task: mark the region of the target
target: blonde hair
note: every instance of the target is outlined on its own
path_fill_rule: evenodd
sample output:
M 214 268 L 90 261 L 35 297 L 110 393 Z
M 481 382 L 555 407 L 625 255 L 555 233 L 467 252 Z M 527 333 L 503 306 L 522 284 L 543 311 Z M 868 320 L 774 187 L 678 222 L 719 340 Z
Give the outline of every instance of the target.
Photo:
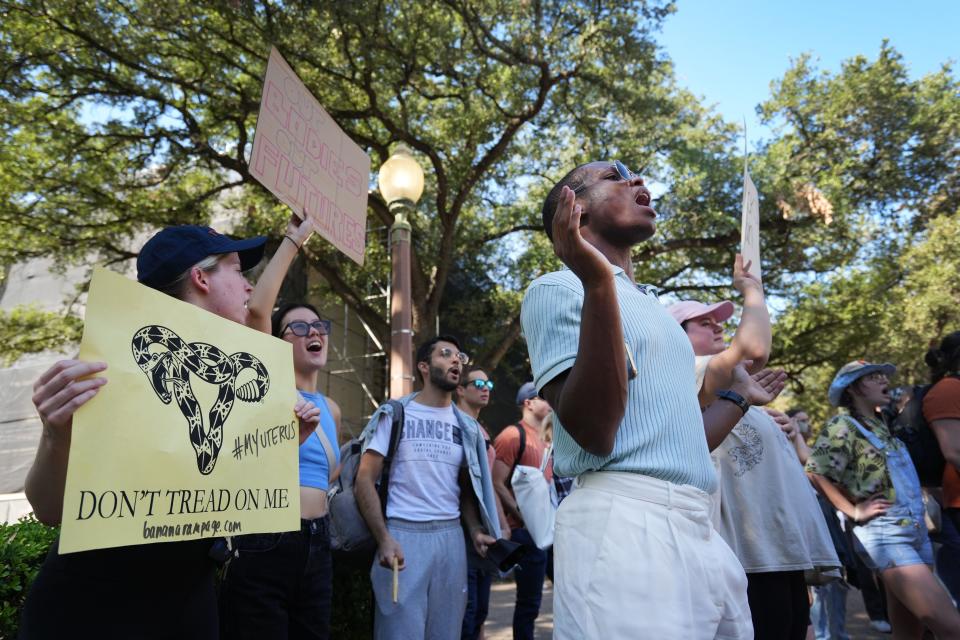
M 177 299 L 184 299 L 191 273 L 195 267 L 206 273 L 210 273 L 215 271 L 219 268 L 220 262 L 227 254 L 215 254 L 206 257 L 183 272 L 172 282 L 158 290 Z

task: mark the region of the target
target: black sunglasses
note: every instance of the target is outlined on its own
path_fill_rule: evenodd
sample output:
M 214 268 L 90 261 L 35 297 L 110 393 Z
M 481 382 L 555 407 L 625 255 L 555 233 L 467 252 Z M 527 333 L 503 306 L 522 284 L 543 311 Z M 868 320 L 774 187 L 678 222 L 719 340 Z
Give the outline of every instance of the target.
M 281 333 L 281 337 L 285 334 L 288 329 L 297 337 L 305 337 L 309 335 L 311 328 L 316 330 L 321 335 L 329 335 L 332 324 L 330 320 L 317 320 L 309 323 L 305 321 L 298 321 L 289 322 Z

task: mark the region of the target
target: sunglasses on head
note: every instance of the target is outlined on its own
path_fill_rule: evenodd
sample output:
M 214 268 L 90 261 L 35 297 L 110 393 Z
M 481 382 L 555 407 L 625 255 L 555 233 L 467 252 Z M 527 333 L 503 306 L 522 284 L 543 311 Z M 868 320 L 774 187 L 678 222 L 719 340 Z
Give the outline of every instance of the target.
M 612 164 L 612 167 L 619 176 L 621 180 L 629 181 L 630 180 L 636 178 L 636 174 L 631 171 L 619 160 L 615 160 Z M 590 187 L 601 181 L 599 180 L 588 185 L 581 185 L 573 189 L 575 195 L 579 195 L 585 191 Z
M 311 328 L 316 330 L 321 335 L 329 335 L 331 328 L 331 320 L 317 320 L 309 323 L 305 321 L 293 321 L 287 324 L 281 333 L 281 337 L 285 334 L 288 329 L 297 337 L 305 337 L 309 335 Z
M 479 390 L 487 389 L 491 392 L 494 388 L 494 382 L 490 380 L 475 379 L 464 383 L 464 387 L 472 386 Z

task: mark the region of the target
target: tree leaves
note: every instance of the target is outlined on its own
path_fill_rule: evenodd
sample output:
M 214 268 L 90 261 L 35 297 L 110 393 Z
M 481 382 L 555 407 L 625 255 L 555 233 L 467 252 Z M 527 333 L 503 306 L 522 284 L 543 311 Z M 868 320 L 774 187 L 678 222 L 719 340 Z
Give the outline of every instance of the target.
M 325 108 L 379 167 L 399 141 L 411 146 L 427 171 L 426 192 L 411 218 L 414 325 L 420 336 L 431 333 L 439 318 L 487 368 L 503 361 L 518 380 L 526 363 L 515 322 L 527 282 L 559 264 L 539 231 L 542 198 L 557 179 L 582 161 L 618 158 L 659 186 L 659 233 L 634 251 L 637 277 L 672 295 L 712 300 L 728 296 L 734 251 L 738 245 L 743 160 L 736 126 L 724 121 L 675 84 L 670 60 L 657 47 L 656 32 L 674 7 L 668 2 L 605 2 L 462 0 L 309 3 L 256 0 L 207 4 L 111 0 L 85 5 L 49 0 L 0 1 L 0 268 L 34 257 L 55 256 L 59 264 L 127 261 L 135 257 L 136 234 L 162 225 L 205 222 L 226 212 L 237 214 L 242 232 L 266 233 L 277 240 L 287 213 L 248 173 L 247 166 L 269 45 L 277 46 Z M 951 262 L 944 247 L 960 204 L 960 90 L 950 68 L 913 80 L 900 54 L 885 42 L 874 59 L 858 55 L 833 74 L 818 71 L 809 55 L 796 59 L 759 110 L 779 130 L 751 156 L 750 170 L 761 193 L 761 237 L 765 285 L 776 310 L 776 358 L 795 374 L 798 399 L 814 402 L 835 366 L 860 355 L 907 354 L 881 344 L 893 328 L 906 330 L 913 342 L 956 321 L 937 288 Z M 385 343 L 390 339 L 383 293 L 389 278 L 389 210 L 377 193 L 370 193 L 366 265 L 357 267 L 319 239 L 306 249 L 308 267 L 325 281 L 325 292 L 344 300 Z M 889 317 L 898 308 L 903 311 L 902 328 Z M 908 286 L 923 294 L 896 296 Z

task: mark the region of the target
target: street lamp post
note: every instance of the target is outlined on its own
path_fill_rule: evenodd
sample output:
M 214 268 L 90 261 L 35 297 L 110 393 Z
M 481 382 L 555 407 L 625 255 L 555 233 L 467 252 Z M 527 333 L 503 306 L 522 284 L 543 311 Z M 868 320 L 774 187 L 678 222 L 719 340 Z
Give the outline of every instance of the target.
M 412 392 L 414 380 L 413 369 L 413 343 L 410 262 L 411 227 L 408 218 L 422 194 L 425 174 L 406 146 L 401 144 L 381 167 L 378 178 L 379 189 L 395 218 L 389 233 L 391 248 L 391 339 L 389 372 L 390 380 L 389 389 L 391 398 L 397 398 Z

